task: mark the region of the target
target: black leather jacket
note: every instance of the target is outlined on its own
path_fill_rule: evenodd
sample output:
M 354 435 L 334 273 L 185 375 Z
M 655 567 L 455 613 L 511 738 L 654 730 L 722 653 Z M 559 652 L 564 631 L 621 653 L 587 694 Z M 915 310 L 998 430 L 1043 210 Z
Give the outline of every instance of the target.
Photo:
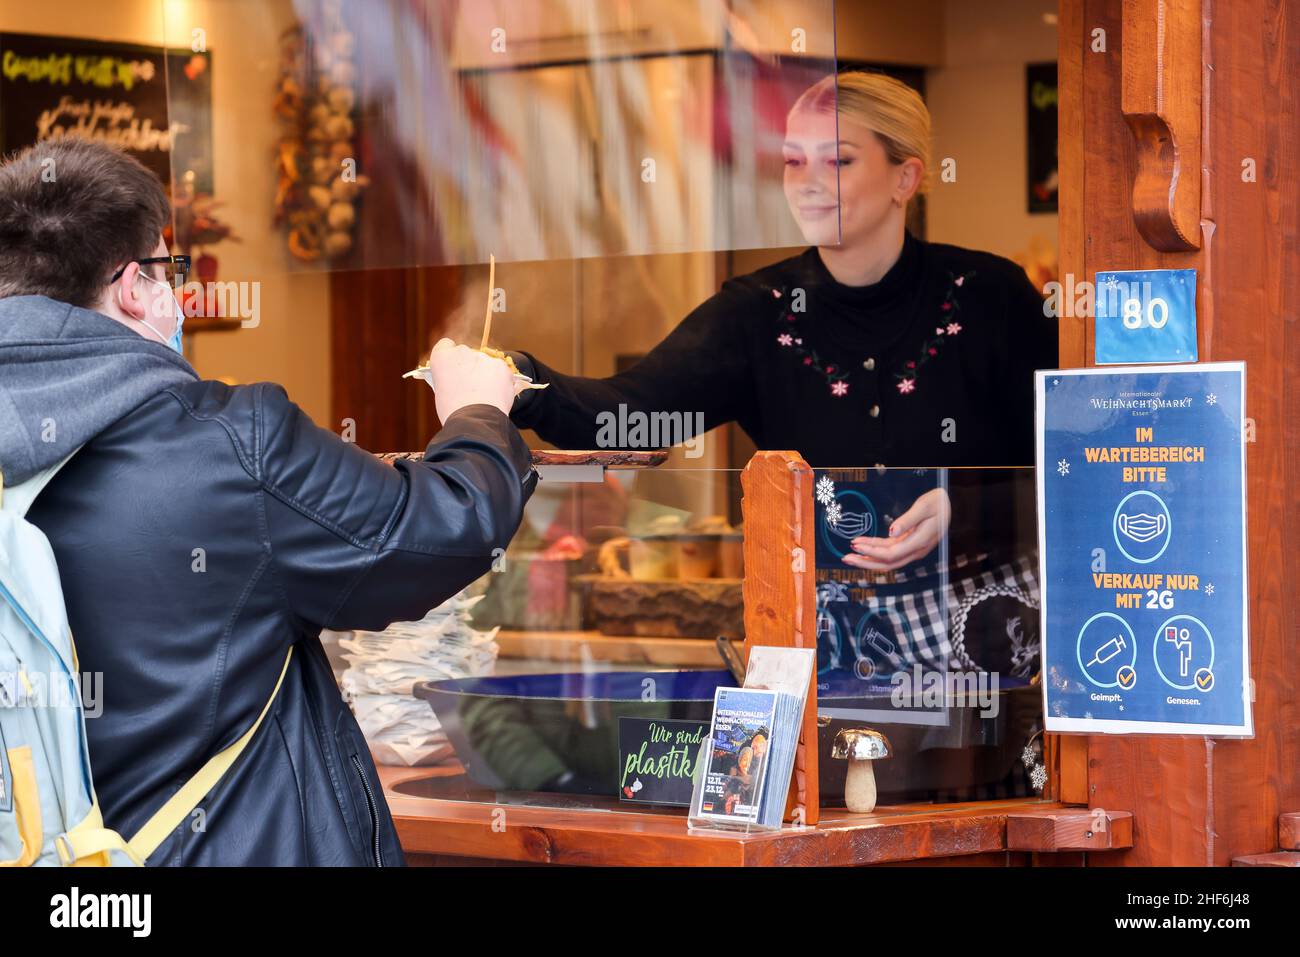
M 148 860 L 151 865 L 399 865 L 403 858 L 367 745 L 341 697 L 318 637 L 321 627 L 374 629 L 422 615 L 489 569 L 494 552 L 511 540 L 536 479 L 525 444 L 506 416 L 490 406 L 471 406 L 452 415 L 420 463 L 388 465 L 315 425 L 273 384 L 233 387 L 196 380 L 162 391 L 86 444 L 40 496 L 28 517 L 46 533 L 55 551 L 82 673 L 102 673 L 102 714 L 86 719 L 93 773 L 106 824 L 129 838 L 205 760 L 245 732 L 267 702 L 291 642 L 296 648 L 277 701 L 241 757 L 193 814 Z

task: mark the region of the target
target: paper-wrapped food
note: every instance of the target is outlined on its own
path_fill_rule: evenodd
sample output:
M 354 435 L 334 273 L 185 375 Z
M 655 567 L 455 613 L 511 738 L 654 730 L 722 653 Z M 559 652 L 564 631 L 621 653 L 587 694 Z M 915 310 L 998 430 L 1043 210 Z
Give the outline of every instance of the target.
M 421 621 L 394 623 L 382 632 L 356 631 L 342 634 L 338 643 L 349 666 L 341 677 L 340 685 L 378 762 L 385 764 L 416 765 L 433 763 L 451 752 L 445 735 L 428 703 L 413 697 L 413 688 L 419 682 L 490 675 L 497 657 L 496 630 L 476 631 L 470 624 L 470 609 L 483 597 L 467 598 L 464 591 L 430 611 Z
M 497 349 L 486 346 L 478 350 L 491 357 L 499 359 L 505 362 L 516 383 L 516 394 L 521 391 L 530 389 L 539 390 L 547 388 L 549 384 L 543 383 L 535 383 L 532 378 L 520 372 L 513 359 L 509 354 Z M 404 373 L 403 378 L 421 378 L 432 386 L 432 375 L 426 360 L 422 361 L 416 369 Z

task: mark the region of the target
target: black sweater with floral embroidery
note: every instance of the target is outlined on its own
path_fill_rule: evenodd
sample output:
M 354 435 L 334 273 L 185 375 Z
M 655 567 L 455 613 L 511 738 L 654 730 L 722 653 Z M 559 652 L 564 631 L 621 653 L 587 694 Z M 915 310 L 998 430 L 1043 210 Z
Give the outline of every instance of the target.
M 597 448 L 600 412 L 688 413 L 702 413 L 706 429 L 736 420 L 760 449 L 794 450 L 819 469 L 883 465 L 898 467 L 1020 466 L 1033 465 L 1033 370 L 1058 366 L 1056 320 L 1044 317 L 1042 298 L 1018 265 L 992 254 L 918 240 L 907 234 L 899 260 L 879 282 L 865 287 L 844 286 L 829 274 L 815 248 L 751 274 L 727 281 L 719 292 L 690 313 L 666 339 L 631 369 L 606 379 L 564 375 L 521 353 L 521 369 L 550 388 L 523 394 L 512 419 L 562 448 Z

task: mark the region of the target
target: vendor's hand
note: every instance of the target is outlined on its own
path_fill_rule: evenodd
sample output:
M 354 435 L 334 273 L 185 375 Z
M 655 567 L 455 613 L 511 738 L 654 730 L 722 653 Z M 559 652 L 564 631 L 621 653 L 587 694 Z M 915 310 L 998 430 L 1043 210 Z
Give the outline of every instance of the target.
M 907 511 L 890 525 L 889 538 L 871 537 L 858 537 L 851 541 L 852 552 L 842 559 L 846 565 L 875 571 L 893 571 L 923 557 L 935 548 L 942 539 L 948 528 L 951 514 L 950 502 L 946 490 L 937 488 L 920 496 Z
M 438 416 L 445 423 L 454 412 L 469 405 L 488 404 L 508 415 L 514 402 L 516 381 L 505 362 L 464 345 L 457 345 L 445 337 L 435 345 L 429 357 L 428 365 Z

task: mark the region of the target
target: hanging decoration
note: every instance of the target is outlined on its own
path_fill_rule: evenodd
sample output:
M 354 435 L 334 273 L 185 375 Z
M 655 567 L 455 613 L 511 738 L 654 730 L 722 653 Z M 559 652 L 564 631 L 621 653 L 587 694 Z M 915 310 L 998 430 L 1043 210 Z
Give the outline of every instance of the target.
M 293 256 L 303 262 L 333 262 L 347 255 L 353 247 L 357 199 L 369 181 L 359 170 L 355 116 L 357 83 L 354 35 L 343 26 L 337 0 L 324 4 L 322 25 L 309 32 L 298 24 L 282 36 L 279 82 L 273 108 L 284 129 L 277 150 L 278 185 L 275 201 L 275 223 L 287 229 L 287 245 Z

